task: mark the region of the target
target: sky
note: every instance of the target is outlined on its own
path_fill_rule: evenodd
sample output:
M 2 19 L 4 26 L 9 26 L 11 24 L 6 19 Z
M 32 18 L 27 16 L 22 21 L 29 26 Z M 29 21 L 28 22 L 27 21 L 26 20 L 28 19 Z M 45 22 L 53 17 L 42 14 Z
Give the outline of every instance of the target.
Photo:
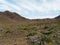
M 31 19 L 37 19 L 48 18 L 52 18 L 57 16 L 60 15 L 60 0 L 0 0 L 0 11 L 4 11 L 9 10 L 7 11 L 15 12 L 24 17 Z

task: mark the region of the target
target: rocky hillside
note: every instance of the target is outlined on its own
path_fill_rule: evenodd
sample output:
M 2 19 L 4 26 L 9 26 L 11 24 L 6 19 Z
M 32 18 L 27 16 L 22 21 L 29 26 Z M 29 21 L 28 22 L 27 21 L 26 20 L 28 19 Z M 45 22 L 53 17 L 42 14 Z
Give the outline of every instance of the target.
M 0 22 L 3 22 L 1 21 L 6 22 L 25 22 L 29 20 L 25 18 L 14 12 L 6 11 L 4 12 L 0 12 Z

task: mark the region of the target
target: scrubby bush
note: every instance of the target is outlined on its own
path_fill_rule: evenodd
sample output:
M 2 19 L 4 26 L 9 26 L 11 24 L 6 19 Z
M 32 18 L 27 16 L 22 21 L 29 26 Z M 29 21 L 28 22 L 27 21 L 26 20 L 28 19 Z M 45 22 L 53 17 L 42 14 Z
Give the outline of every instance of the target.
M 34 32 L 30 32 L 27 36 L 28 37 L 29 36 L 33 36 L 37 34 L 37 32 L 33 31 Z
M 8 30 L 7 29 L 6 33 L 12 33 L 12 31 Z
M 19 26 L 18 29 L 19 30 L 27 30 L 27 27 L 23 26 Z
M 40 45 L 40 43 L 33 42 L 32 45 Z
M 53 41 L 51 40 L 53 39 L 49 36 L 44 36 L 42 39 L 42 41 L 49 42 Z
M 52 34 L 54 32 L 52 31 L 44 31 L 46 32 L 42 32 L 42 34 L 47 35 Z

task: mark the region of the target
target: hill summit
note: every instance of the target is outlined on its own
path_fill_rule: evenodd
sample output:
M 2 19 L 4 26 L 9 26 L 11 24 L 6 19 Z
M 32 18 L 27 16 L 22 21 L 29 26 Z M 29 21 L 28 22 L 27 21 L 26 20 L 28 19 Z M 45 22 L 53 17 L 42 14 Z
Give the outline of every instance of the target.
M 27 21 L 29 20 L 25 18 L 18 14 L 14 12 L 6 11 L 2 12 L 0 12 L 0 22 L 22 22 Z
M 60 15 L 56 17 L 54 18 L 56 19 L 60 19 Z

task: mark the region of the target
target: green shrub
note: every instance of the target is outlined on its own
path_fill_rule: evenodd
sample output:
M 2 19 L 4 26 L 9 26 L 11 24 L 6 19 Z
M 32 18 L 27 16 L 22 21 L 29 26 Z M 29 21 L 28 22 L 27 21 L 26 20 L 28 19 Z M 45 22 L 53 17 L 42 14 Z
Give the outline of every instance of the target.
M 42 34 L 47 35 L 49 35 L 53 33 L 53 31 L 45 31 L 43 32 L 42 33 Z
M 32 45 L 40 45 L 40 43 L 33 42 Z
M 7 29 L 6 33 L 12 33 L 12 31 L 8 30 Z
M 27 27 L 23 26 L 19 26 L 18 29 L 19 30 L 27 30 Z
M 37 34 L 37 32 L 33 31 L 35 32 L 31 32 L 26 36 L 28 37 L 29 36 L 33 36 Z
M 44 36 L 42 39 L 42 41 L 51 42 L 52 40 L 50 36 Z

